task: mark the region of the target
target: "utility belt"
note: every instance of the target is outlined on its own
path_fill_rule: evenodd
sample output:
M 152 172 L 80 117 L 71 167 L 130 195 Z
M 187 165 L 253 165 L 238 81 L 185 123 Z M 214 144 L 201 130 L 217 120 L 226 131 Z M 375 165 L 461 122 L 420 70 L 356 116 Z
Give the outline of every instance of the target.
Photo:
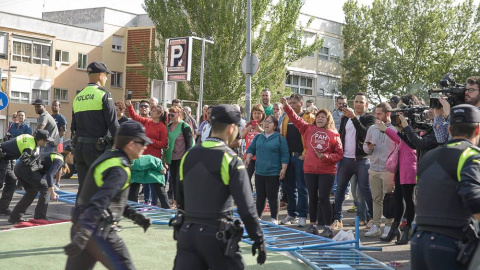
M 104 210 L 101 217 L 98 222 L 93 234 L 104 239 L 106 239 L 108 235 L 111 230 L 121 231 L 120 227 L 117 226 L 117 222 L 114 222 L 113 216 L 108 208 L 107 210 Z M 72 209 L 72 223 L 77 226 L 81 226 L 78 222 L 83 214 L 85 209 L 85 208 L 81 206 L 77 206 Z
M 211 220 L 202 220 L 190 218 L 186 218 L 183 212 L 179 211 L 175 217 L 170 220 L 169 225 L 174 228 L 174 240 L 177 240 L 180 229 L 184 223 L 192 223 L 204 225 L 213 227 L 218 228 L 218 232 L 216 234 L 216 239 L 223 241 L 224 247 L 224 255 L 228 257 L 234 257 L 239 249 L 239 243 L 243 235 L 244 227 L 242 223 L 239 219 L 232 221 L 225 218 L 218 220 L 213 219 Z
M 74 148 L 76 144 L 80 143 L 89 144 L 95 144 L 97 150 L 102 152 L 106 150 L 108 146 L 108 150 L 112 147 L 113 143 L 113 138 L 110 136 L 107 136 L 98 138 L 82 137 L 74 137 L 72 140 L 72 147 Z

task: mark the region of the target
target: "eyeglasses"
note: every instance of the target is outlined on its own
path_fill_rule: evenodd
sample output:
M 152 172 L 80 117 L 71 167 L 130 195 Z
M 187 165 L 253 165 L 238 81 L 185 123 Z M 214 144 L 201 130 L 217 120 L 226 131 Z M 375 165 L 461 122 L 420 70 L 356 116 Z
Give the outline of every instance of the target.
M 143 146 L 144 146 L 148 143 L 145 141 L 133 141 L 134 143 L 141 144 Z
M 270 120 L 264 120 L 263 123 L 266 124 L 271 124 L 274 123 Z
M 480 91 L 479 89 L 469 88 L 465 90 L 467 91 L 465 92 L 472 93 L 476 91 Z
M 140 108 L 147 108 L 150 106 L 148 105 L 139 105 Z
M 169 117 L 173 117 L 177 114 L 175 113 L 169 113 L 168 115 Z

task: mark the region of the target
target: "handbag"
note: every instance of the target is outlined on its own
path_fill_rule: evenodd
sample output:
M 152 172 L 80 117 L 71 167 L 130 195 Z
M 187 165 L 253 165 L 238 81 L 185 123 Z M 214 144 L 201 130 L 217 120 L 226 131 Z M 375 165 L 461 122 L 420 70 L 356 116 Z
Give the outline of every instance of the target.
M 384 197 L 383 204 L 383 216 L 388 219 L 394 218 L 395 214 L 395 196 L 393 192 L 389 193 L 386 193 Z
M 398 169 L 399 158 L 399 144 L 396 144 L 394 149 L 389 155 L 386 162 L 386 167 L 387 171 L 394 174 L 397 173 Z

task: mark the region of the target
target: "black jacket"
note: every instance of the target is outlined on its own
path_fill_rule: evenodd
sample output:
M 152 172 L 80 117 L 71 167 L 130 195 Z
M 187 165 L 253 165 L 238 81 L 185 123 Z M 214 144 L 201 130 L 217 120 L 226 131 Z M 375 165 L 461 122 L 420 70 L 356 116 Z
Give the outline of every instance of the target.
M 354 126 L 356 130 L 356 149 L 355 153 L 356 159 L 361 159 L 366 157 L 367 155 L 363 150 L 363 144 L 365 140 L 368 129 L 371 125 L 375 124 L 375 118 L 372 114 L 365 113 L 357 119 L 356 117 L 351 119 Z M 341 117 L 340 131 L 339 131 L 343 147 L 345 149 L 346 125 L 349 118 L 345 117 Z
M 436 148 L 439 145 L 436 139 L 435 134 L 432 127 L 428 131 L 420 137 L 411 126 L 408 126 L 404 128 L 403 127 L 402 132 L 404 136 L 399 137 L 405 142 L 413 149 L 417 149 L 417 158 L 418 162 L 429 150 Z

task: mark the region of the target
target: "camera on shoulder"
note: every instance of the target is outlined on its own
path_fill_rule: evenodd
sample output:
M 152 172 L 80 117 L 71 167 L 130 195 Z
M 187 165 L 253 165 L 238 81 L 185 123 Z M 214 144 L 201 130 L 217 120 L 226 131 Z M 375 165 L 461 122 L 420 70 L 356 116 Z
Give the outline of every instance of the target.
M 465 104 L 465 93 L 466 89 L 465 84 L 457 84 L 454 78 L 452 73 L 447 73 L 440 81 L 439 83 L 442 88 L 438 89 L 432 89 L 428 90 L 430 101 L 430 107 L 436 109 L 440 109 L 443 107 L 439 100 L 441 98 L 446 97 L 447 102 L 449 103 L 451 107 L 462 104 Z

